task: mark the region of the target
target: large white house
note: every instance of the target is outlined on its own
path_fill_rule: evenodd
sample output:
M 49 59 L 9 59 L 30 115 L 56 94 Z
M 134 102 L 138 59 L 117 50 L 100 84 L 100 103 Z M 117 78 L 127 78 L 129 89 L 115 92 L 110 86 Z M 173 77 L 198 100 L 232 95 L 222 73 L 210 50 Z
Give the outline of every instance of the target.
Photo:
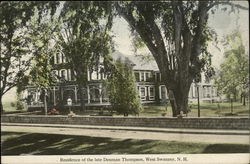
M 83 95 L 85 103 L 85 106 L 106 106 L 110 105 L 109 100 L 107 89 L 104 85 L 103 81 L 106 77 L 101 64 L 97 70 L 88 71 L 88 83 L 86 88 L 82 88 L 84 92 L 80 92 L 80 91 L 73 75 L 72 71 L 67 64 L 67 60 L 62 53 L 56 53 L 51 61 L 54 66 L 54 69 L 52 73 L 59 77 L 56 84 L 50 87 L 50 89 L 47 94 L 47 101 L 50 106 L 57 106 L 59 102 L 64 103 L 60 105 L 67 106 L 67 99 L 70 97 L 72 100 L 72 106 L 76 107 L 80 106 L 80 94 L 84 93 Z M 166 88 L 162 81 L 160 72 L 155 61 L 146 62 L 137 57 L 133 56 L 126 56 L 116 51 L 113 55 L 114 59 L 121 58 L 128 58 L 134 65 L 133 69 L 135 74 L 136 80 L 136 84 L 138 91 L 138 95 L 140 98 L 142 104 L 161 104 L 168 100 L 168 96 Z M 197 101 L 198 91 L 199 90 L 200 101 L 205 101 L 210 102 L 215 101 L 218 97 L 216 89 L 213 85 L 213 81 L 206 79 L 202 76 L 201 82 L 197 84 L 193 83 L 191 86 L 189 94 L 189 101 Z M 27 101 L 29 109 L 40 108 L 44 106 L 44 93 L 31 86 L 27 87 Z M 64 78 L 64 81 L 59 80 Z

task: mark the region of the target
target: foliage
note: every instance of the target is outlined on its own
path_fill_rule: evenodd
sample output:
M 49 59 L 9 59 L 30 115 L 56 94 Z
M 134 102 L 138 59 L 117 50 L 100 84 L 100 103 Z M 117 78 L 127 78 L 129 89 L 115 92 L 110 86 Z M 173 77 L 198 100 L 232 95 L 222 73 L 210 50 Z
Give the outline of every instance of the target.
M 21 93 L 17 92 L 17 96 L 16 109 L 19 110 L 23 110 L 24 109 L 24 105 L 22 101 L 22 97 Z
M 36 23 L 39 23 L 41 19 L 42 14 L 47 11 L 48 6 L 52 7 L 51 14 L 53 14 L 55 7 L 56 2 L 15 2 L 13 1 L 9 2 L 5 2 L 0 2 L 0 29 L 1 33 L 0 38 L 1 44 L 0 48 L 1 56 L 1 88 L 0 92 L 1 100 L 1 109 L 2 107 L 2 96 L 12 88 L 19 85 L 19 89 L 27 83 L 28 79 L 26 75 L 26 71 L 30 68 L 32 57 L 28 56 L 32 53 L 30 39 L 28 35 L 29 31 L 29 26 L 30 20 L 34 17 L 36 9 L 38 10 L 39 16 Z
M 111 10 L 107 2 L 65 2 L 62 9 L 60 16 L 61 25 L 58 31 L 58 41 L 57 43 L 58 47 L 61 51 L 66 57 L 68 61 L 68 66 L 72 71 L 78 85 L 78 86 L 82 92 L 80 96 L 82 108 L 84 106 L 83 95 L 84 94 L 82 88 L 86 87 L 87 82 L 88 78 L 87 72 L 98 71 L 100 66 L 101 58 L 105 60 L 105 56 L 109 54 L 112 47 L 112 38 L 109 33 L 111 29 L 112 23 L 112 17 Z
M 246 94 L 248 90 L 249 78 L 249 62 L 248 64 L 249 56 L 247 52 L 246 54 L 245 48 L 242 41 L 241 35 L 239 31 L 234 31 L 234 32 L 226 37 L 226 49 L 227 49 L 224 54 L 225 59 L 223 63 L 221 64 L 221 68 L 216 78 L 216 85 L 218 89 L 218 93 L 225 94 L 229 97 L 230 94 L 234 94 L 236 96 L 243 93 L 244 95 Z
M 215 36 L 215 32 L 207 26 L 209 14 L 209 10 L 215 6 L 219 6 L 220 2 L 210 1 L 181 1 L 149 2 L 143 3 L 136 1 L 130 2 L 115 2 L 115 5 L 118 12 L 129 24 L 135 37 L 135 45 L 139 47 L 143 46 L 142 42 L 145 44 L 152 54 L 158 66 L 169 94 L 172 98 L 171 103 L 173 112 L 173 116 L 177 116 L 182 111 L 187 114 L 188 94 L 191 83 L 200 76 L 201 71 L 205 71 L 207 76 L 212 76 L 214 72 L 213 68 L 211 66 L 211 55 L 207 49 L 208 42 Z M 233 5 L 229 2 L 225 3 L 226 4 Z
M 56 26 L 54 22 L 44 22 L 38 25 L 36 21 L 32 21 L 34 22 L 31 22 L 30 37 L 31 42 L 33 43 L 32 48 L 33 59 L 31 64 L 31 68 L 29 74 L 29 84 L 39 89 L 46 89 L 54 83 L 54 80 L 52 72 L 52 66 L 50 61 L 56 52 L 55 44 L 53 44 L 54 32 Z
M 134 73 L 132 69 L 131 63 L 127 60 L 123 62 L 120 58 L 115 63 L 116 70 L 113 73 L 108 80 L 108 85 L 110 98 L 110 102 L 114 110 L 118 112 L 120 114 L 124 114 L 125 117 L 129 114 L 139 114 L 140 110 L 142 109 L 135 84 L 135 80 Z
M 58 43 L 68 60 L 76 78 L 77 82 L 85 85 L 87 81 L 87 69 L 94 69 L 98 66 L 100 61 L 100 57 L 109 54 L 110 49 L 112 46 L 111 38 L 109 34 L 110 29 L 112 24 L 112 19 L 111 10 L 107 7 L 107 3 L 95 2 L 65 2 L 62 11 L 60 15 L 61 21 L 62 19 L 61 29 L 58 34 L 59 41 Z

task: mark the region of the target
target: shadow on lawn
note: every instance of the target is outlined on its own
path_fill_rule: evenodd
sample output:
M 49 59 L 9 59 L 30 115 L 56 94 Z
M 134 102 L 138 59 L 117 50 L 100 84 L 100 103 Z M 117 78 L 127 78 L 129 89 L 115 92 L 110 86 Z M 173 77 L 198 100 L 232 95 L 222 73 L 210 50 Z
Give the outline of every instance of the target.
M 204 149 L 203 153 L 225 153 L 226 150 L 226 153 L 249 153 L 249 146 L 245 145 L 237 145 L 237 146 L 234 144 L 215 144 L 207 146 L 205 150 Z
M 135 154 L 146 150 L 148 146 L 142 146 L 152 141 L 144 140 L 135 140 L 129 139 L 123 140 L 108 138 L 104 138 L 83 136 L 55 135 L 32 133 L 22 133 L 2 132 L 2 136 L 9 135 L 19 136 L 14 138 L 9 138 L 2 142 L 2 155 L 34 155 L 38 154 L 43 155 L 53 155 L 76 154 L 114 154 L 114 152 L 117 154 L 123 154 L 130 153 Z M 132 145 L 133 146 L 139 146 L 136 148 L 131 149 Z M 113 152 L 109 152 L 110 149 Z
M 68 154 L 72 155 L 95 154 L 158 154 L 167 153 L 171 154 L 178 153 L 245 153 L 249 152 L 248 145 L 226 144 L 200 144 L 176 142 L 159 141 L 151 140 L 120 139 L 104 138 L 96 137 L 80 136 L 60 135 L 56 135 L 32 133 L 2 132 L 2 155 L 64 155 Z

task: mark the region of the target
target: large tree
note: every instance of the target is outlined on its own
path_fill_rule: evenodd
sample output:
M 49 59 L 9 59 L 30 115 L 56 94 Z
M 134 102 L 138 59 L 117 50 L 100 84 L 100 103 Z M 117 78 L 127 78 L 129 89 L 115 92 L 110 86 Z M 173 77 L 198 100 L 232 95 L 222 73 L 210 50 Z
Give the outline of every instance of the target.
M 1 111 L 3 110 L 2 105 L 2 99 L 3 95 L 13 88 L 27 80 L 25 73 L 30 67 L 30 64 L 32 57 L 28 56 L 32 53 L 30 39 L 28 35 L 29 31 L 29 23 L 31 19 L 34 15 L 38 9 L 39 16 L 37 20 L 37 24 L 41 19 L 42 13 L 48 9 L 50 5 L 52 13 L 55 11 L 55 2 L 13 2 L 5 2 L 0 2 L 0 39 L 1 67 L 1 87 L 0 91 L 1 107 Z
M 177 116 L 182 111 L 186 114 L 188 106 L 188 95 L 191 83 L 199 76 L 201 71 L 206 69 L 206 75 L 210 75 L 213 71 L 210 66 L 212 60 L 208 60 L 211 56 L 207 50 L 208 41 L 211 40 L 212 32 L 207 25 L 210 10 L 217 5 L 223 3 L 233 5 L 229 2 L 207 1 L 172 1 L 160 2 L 115 2 L 115 5 L 118 12 L 129 24 L 136 35 L 148 48 L 152 54 L 158 66 L 165 84 L 168 91 L 173 112 L 173 116 Z M 242 6 L 236 5 L 238 7 Z
M 243 43 L 241 35 L 239 31 L 234 31 L 233 33 L 227 36 L 225 40 L 226 50 L 224 54 L 225 59 L 221 66 L 220 70 L 217 75 L 215 83 L 217 87 L 217 89 L 219 93 L 227 95 L 229 98 L 232 93 L 236 99 L 239 94 L 243 100 L 243 105 L 245 105 L 245 99 L 247 95 L 248 91 L 249 77 L 249 57 L 248 53 L 246 53 L 245 47 Z
M 70 68 L 73 70 L 73 76 L 75 77 L 80 93 L 81 107 L 84 108 L 84 98 L 83 100 L 84 93 L 88 80 L 88 71 L 97 71 L 102 57 L 106 61 L 106 55 L 110 54 L 110 52 L 112 45 L 112 39 L 109 33 L 111 29 L 112 25 L 112 16 L 111 3 L 105 2 L 65 2 L 63 6 L 62 11 L 60 15 L 61 21 L 61 28 L 58 33 L 58 44 L 68 60 Z

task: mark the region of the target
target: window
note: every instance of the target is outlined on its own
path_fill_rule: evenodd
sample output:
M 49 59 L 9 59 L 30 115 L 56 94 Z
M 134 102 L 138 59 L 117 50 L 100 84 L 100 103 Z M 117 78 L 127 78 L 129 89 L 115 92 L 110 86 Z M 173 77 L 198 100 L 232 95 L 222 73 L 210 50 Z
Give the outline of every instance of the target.
M 146 89 L 143 87 L 141 87 L 140 90 L 141 95 L 141 99 L 144 100 L 146 99 Z
M 162 100 L 166 100 L 167 98 L 167 96 L 166 87 L 162 85 L 161 88 L 161 96 Z
M 72 70 L 68 69 L 68 80 L 71 81 L 71 71 Z
M 59 64 L 61 63 L 61 55 L 62 54 L 58 53 L 56 55 L 56 63 Z
M 91 80 L 98 80 L 98 75 L 97 71 L 93 71 L 91 74 Z
M 65 80 L 67 80 L 66 71 L 64 68 L 62 71 L 61 69 L 61 78 Z
M 145 72 L 140 72 L 140 81 L 145 81 L 144 78 L 145 78 L 144 73 Z
M 208 83 L 206 84 L 210 83 L 210 79 L 207 77 L 205 77 L 205 83 Z
M 63 63 L 65 63 L 65 57 L 63 53 L 61 53 L 62 64 Z
M 54 57 L 54 63 L 57 64 L 59 63 L 59 57 L 57 52 Z
M 99 88 L 95 86 L 90 86 L 90 93 L 89 91 L 90 95 L 90 101 L 91 103 L 96 102 L 100 102 L 100 95 L 101 97 L 100 93 Z
M 135 72 L 135 75 L 136 81 L 139 81 L 140 76 L 139 72 Z
M 161 80 L 160 73 L 156 73 L 156 78 L 157 82 L 160 82 Z
M 149 98 L 150 100 L 154 100 L 155 98 L 155 90 L 153 86 L 149 87 Z
M 147 72 L 145 73 L 146 75 L 146 80 L 144 81 L 151 81 L 151 72 Z

